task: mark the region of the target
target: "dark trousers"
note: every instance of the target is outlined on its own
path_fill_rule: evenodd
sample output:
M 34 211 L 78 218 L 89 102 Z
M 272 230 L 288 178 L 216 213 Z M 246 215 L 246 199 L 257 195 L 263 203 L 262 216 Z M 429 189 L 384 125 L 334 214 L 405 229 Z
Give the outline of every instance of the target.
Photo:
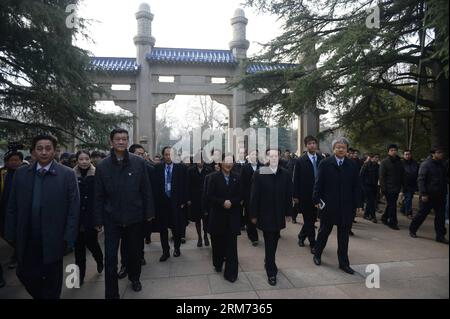
M 123 247 L 123 251 L 126 258 L 126 265 L 128 273 L 128 277 L 130 281 L 138 281 L 140 277 L 141 269 L 142 239 L 143 239 L 143 223 L 137 223 L 124 227 L 114 224 L 110 220 L 105 220 L 104 224 L 105 234 L 105 297 L 108 299 L 115 299 L 119 298 L 118 282 L 117 271 L 119 242 Z
M 401 208 L 401 212 L 406 215 L 408 216 L 412 215 L 412 202 L 414 194 L 415 193 L 410 191 L 408 192 L 404 192 L 404 197 L 403 204 Z
M 229 233 L 219 235 L 211 234 L 212 254 L 214 267 L 222 269 L 223 264 L 225 261 L 225 269 L 224 274 L 225 278 L 230 279 L 237 278 L 238 274 L 238 264 L 237 241 L 237 236 Z
M 396 226 L 398 225 L 397 214 L 397 202 L 399 195 L 399 193 L 385 193 L 386 203 L 387 201 L 385 211 L 381 218 L 383 222 L 384 222 L 392 226 Z
M 17 272 L 17 276 L 29 294 L 35 299 L 59 299 L 62 291 L 63 275 L 63 259 L 49 264 L 43 264 L 42 247 L 42 242 L 38 240 L 29 240 L 25 251 L 23 263 L 18 265 Z
M 309 241 L 311 246 L 314 246 L 316 241 L 316 236 L 315 229 L 314 225 L 317 217 L 317 210 L 316 208 L 312 208 L 311 210 L 301 212 L 303 215 L 304 224 L 299 234 L 298 235 L 299 240 L 305 240 L 307 237 Z
M 144 224 L 144 239 L 148 240 L 149 241 L 151 240 L 152 226 L 153 221 L 145 221 Z
M 241 204 L 239 207 L 240 211 L 240 213 L 241 219 L 240 217 L 241 225 L 241 229 L 242 229 L 247 226 L 248 223 L 247 222 L 246 215 L 244 211 L 244 208 Z
M 365 217 L 370 218 L 376 218 L 375 212 L 376 210 L 377 192 L 376 188 L 364 188 L 365 200 L 365 209 L 364 213 Z
M 338 252 L 337 250 L 338 255 L 339 265 L 342 266 L 349 266 L 350 264 L 348 256 L 349 232 L 352 225 L 337 225 L 337 230 Z M 316 243 L 315 248 L 316 252 L 315 255 L 320 257 L 326 245 L 328 238 L 332 231 L 334 225 L 330 223 L 325 223 L 321 222 Z
M 99 264 L 103 264 L 103 254 L 100 246 L 98 240 L 98 232 L 94 229 L 86 229 L 88 230 L 78 232 L 78 235 L 75 247 L 75 264 L 79 267 L 80 273 L 80 282 L 84 281 L 86 270 L 86 248 L 88 248 L 91 252 L 95 261 Z
M 183 218 L 178 218 L 178 221 L 171 221 L 172 211 L 172 204 L 169 198 L 165 196 L 163 196 L 162 210 L 162 214 L 166 214 L 161 216 L 160 217 L 160 239 L 162 248 L 164 253 L 169 253 L 170 249 L 169 242 L 168 231 L 169 225 L 174 226 L 171 228 L 174 239 L 174 243 L 175 249 L 180 249 L 181 244 L 181 240 L 183 233 L 183 228 L 185 232 L 186 225 L 179 225 L 180 220 L 182 224 L 184 222 Z
M 445 237 L 446 232 L 445 223 L 445 211 L 446 199 L 445 195 L 431 195 L 426 203 L 420 200 L 419 205 L 419 210 L 412 221 L 410 225 L 410 232 L 416 233 L 419 228 L 425 220 L 431 209 L 434 209 L 435 214 L 434 225 L 436 234 L 436 238 L 441 238 Z
M 257 229 L 256 224 L 253 224 L 249 215 L 249 207 L 250 206 L 246 205 L 244 211 L 245 219 L 246 223 L 246 227 L 247 235 L 249 239 L 251 242 L 255 242 L 259 240 L 258 232 Z
M 299 213 L 299 205 L 296 203 L 295 203 L 292 209 L 292 216 L 293 220 L 297 220 L 296 219 Z
M 195 222 L 197 234 L 198 234 L 198 238 L 200 241 L 202 237 L 201 234 L 202 228 L 205 236 L 207 236 L 207 235 L 208 215 L 206 215 L 202 214 L 200 219 L 199 220 Z M 203 228 L 202 227 L 203 224 Z
M 279 237 L 280 239 L 280 233 L 279 231 L 277 232 L 263 232 L 264 239 L 265 245 L 265 266 L 266 272 L 268 277 L 274 277 L 277 275 L 278 269 L 275 260 L 276 253 Z

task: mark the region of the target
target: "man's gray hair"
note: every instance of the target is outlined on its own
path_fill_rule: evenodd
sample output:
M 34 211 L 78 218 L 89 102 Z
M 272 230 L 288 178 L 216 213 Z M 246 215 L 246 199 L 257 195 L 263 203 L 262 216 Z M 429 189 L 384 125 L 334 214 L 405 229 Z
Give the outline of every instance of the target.
M 348 149 L 349 145 L 349 141 L 344 137 L 339 137 L 335 139 L 332 142 L 332 149 L 334 149 L 336 144 L 345 144 L 347 147 Z

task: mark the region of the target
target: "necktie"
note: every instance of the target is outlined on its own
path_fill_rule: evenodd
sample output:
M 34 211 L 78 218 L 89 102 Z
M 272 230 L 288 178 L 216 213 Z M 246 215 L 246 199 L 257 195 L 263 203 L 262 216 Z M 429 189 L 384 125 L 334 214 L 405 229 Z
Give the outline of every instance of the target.
M 317 165 L 316 156 L 315 154 L 312 158 L 313 166 L 314 174 L 315 178 L 317 174 Z
M 45 176 L 45 175 L 47 171 L 45 168 L 41 167 L 38 171 L 38 173 L 41 177 Z
M 339 160 L 339 164 L 337 165 L 342 166 L 343 162 L 343 160 Z
M 225 176 L 226 184 L 228 187 L 229 183 L 229 176 Z
M 168 197 L 170 197 L 171 193 L 171 183 L 172 177 L 171 166 L 167 166 L 166 169 L 166 183 L 165 192 Z

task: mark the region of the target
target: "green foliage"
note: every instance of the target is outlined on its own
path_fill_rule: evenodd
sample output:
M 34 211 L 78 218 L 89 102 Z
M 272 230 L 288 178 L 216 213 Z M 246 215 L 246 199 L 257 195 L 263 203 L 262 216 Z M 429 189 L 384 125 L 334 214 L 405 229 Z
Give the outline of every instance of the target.
M 411 90 L 420 76 L 423 86 L 418 101 L 421 110 L 429 113 L 420 113 L 415 138 L 427 131 L 424 125 L 431 125 L 434 129 L 430 131 L 432 142 L 439 141 L 448 149 L 448 123 L 437 122 L 430 113 L 439 112 L 440 116 L 448 116 L 449 103 L 447 90 L 448 84 L 448 2 L 442 0 L 419 1 L 415 0 L 381 1 L 341 0 L 247 0 L 247 5 L 277 15 L 284 25 L 283 33 L 265 45 L 263 53 L 251 61 L 272 63 L 276 62 L 297 63 L 296 67 L 281 71 L 267 72 L 247 75 L 239 84 L 249 91 L 256 92 L 263 87 L 268 89 L 268 94 L 250 104 L 250 115 L 279 103 L 284 118 L 317 108 L 328 110 L 337 115 L 339 127 L 347 130 L 355 138 L 368 123 L 364 113 L 370 109 L 380 118 L 389 118 L 392 114 L 386 112 L 386 103 L 379 103 L 375 97 L 385 101 L 387 92 L 401 99 L 405 106 L 397 115 L 401 118 L 410 117 L 414 110 L 415 90 Z M 399 134 L 399 123 L 385 123 L 383 135 L 379 135 L 379 130 L 365 131 L 365 135 L 371 134 L 386 139 L 397 134 L 407 136 L 402 127 Z M 380 26 L 371 28 L 365 24 L 375 5 L 380 9 Z M 428 31 L 422 56 L 419 39 L 425 22 Z M 426 142 L 422 139 L 414 142 L 415 147 L 423 147 L 417 143 Z M 418 72 L 420 58 L 424 71 Z
M 72 41 L 76 36 L 86 37 L 87 21 L 79 18 L 79 28 L 67 28 L 66 21 L 69 14 L 65 12 L 68 4 L 78 4 L 79 1 L 69 0 L 38 1 L 26 0 L 0 0 L 0 138 L 20 140 L 27 143 L 33 135 L 39 132 L 53 133 L 65 145 L 76 137 L 85 146 L 90 145 L 105 146 L 104 137 L 111 127 L 130 119 L 125 117 L 102 114 L 94 109 L 94 94 L 103 91 L 92 82 L 86 70 L 89 60 L 88 52 L 73 45 Z

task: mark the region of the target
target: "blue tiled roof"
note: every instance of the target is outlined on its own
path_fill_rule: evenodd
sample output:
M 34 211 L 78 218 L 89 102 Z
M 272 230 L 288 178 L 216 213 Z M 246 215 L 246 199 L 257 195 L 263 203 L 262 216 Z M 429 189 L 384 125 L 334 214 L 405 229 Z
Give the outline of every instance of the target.
M 89 71 L 99 71 L 120 72 L 137 72 L 139 68 L 135 58 L 111 57 L 92 57 L 90 62 L 90 66 L 88 68 Z
M 254 63 L 247 66 L 247 73 L 251 73 L 264 72 L 270 71 L 283 70 L 293 68 L 297 65 L 294 64 L 278 63 L 279 64 L 259 63 Z
M 229 64 L 234 65 L 238 63 L 236 59 L 230 50 L 218 50 L 196 49 L 174 48 L 154 48 L 151 53 L 147 53 L 147 58 L 150 62 L 161 63 L 172 63 L 195 64 L 199 63 L 212 64 Z
M 154 48 L 151 53 L 147 53 L 146 59 L 152 63 L 169 63 L 192 64 L 202 64 L 227 65 L 236 66 L 238 62 L 230 50 L 217 50 L 195 49 L 169 48 Z M 90 71 L 126 72 L 138 73 L 139 67 L 135 58 L 109 57 L 92 57 L 88 69 Z M 247 66 L 247 73 L 268 72 L 266 71 L 284 70 L 290 68 L 294 68 L 295 64 L 288 64 L 280 63 L 276 64 L 264 63 L 253 63 Z

